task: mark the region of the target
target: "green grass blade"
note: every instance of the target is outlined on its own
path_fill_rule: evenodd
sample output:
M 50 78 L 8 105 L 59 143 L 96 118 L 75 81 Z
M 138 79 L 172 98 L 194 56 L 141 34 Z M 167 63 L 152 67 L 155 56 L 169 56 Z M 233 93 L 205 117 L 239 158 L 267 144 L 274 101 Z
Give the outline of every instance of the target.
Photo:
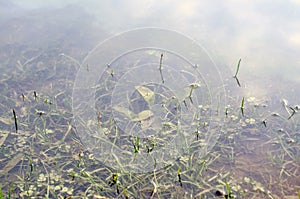
M 243 96 L 241 104 L 241 108 L 244 108 L 244 98 Z
M 243 96 L 240 108 L 242 113 L 242 116 L 244 116 L 244 98 Z
M 236 72 L 234 76 L 235 77 L 237 77 L 237 75 L 239 71 L 241 60 L 242 59 L 239 59 Z
M 225 183 L 227 191 L 228 197 L 226 198 L 232 198 L 232 191 L 227 181 L 225 181 Z
M 4 199 L 4 198 L 2 190 L 2 185 L 0 183 L 0 199 Z

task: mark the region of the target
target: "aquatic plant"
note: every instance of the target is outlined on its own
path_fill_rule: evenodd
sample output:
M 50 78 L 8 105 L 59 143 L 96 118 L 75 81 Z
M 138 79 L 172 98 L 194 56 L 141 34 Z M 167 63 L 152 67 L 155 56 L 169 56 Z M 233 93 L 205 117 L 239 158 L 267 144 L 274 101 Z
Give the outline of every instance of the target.
M 175 141 L 189 139 L 193 142 L 183 154 L 172 162 L 162 158 L 153 160 L 153 171 L 142 173 L 126 172 L 117 156 L 114 160 L 121 169 L 117 170 L 96 159 L 97 147 L 102 147 L 96 139 L 104 139 L 93 131 L 87 131 L 95 136 L 94 151 L 87 150 L 76 133 L 71 106 L 72 101 L 71 92 L 66 86 L 73 83 L 71 79 L 65 78 L 64 74 L 75 75 L 78 64 L 65 56 L 56 57 L 62 50 L 50 49 L 36 59 L 27 63 L 28 68 L 23 67 L 24 72 L 15 78 L 0 80 L 1 88 L 11 87 L 11 89 L 1 89 L 2 95 L 0 106 L 2 113 L 0 120 L 1 131 L 0 138 L 0 198 L 175 198 L 213 198 L 217 196 L 230 198 L 236 195 L 236 198 L 300 198 L 299 185 L 300 166 L 299 161 L 299 118 L 297 105 L 279 105 L 276 100 L 256 98 L 240 95 L 229 97 L 225 111 L 221 106 L 222 114 L 226 121 L 215 146 L 211 152 L 202 157 L 201 150 L 207 144 L 203 136 L 206 132 L 213 133 L 216 129 L 211 126 L 214 121 L 210 121 L 210 117 L 204 118 L 202 114 L 210 113 L 214 116 L 216 110 L 209 104 L 205 104 L 206 100 L 202 100 L 196 96 L 205 86 L 204 81 L 199 87 L 194 80 L 183 85 L 182 93 L 175 97 L 168 89 L 150 84 L 133 87 L 135 94 L 124 97 L 130 102 L 123 107 L 121 103 L 109 104 L 105 103 L 109 98 L 106 92 L 111 90 L 118 80 L 120 74 L 113 64 L 103 73 L 105 83 L 92 85 L 97 89 L 94 95 L 98 97 L 97 106 L 101 108 L 90 114 L 92 119 L 85 121 L 79 121 L 89 127 L 94 126 L 112 142 L 127 147 L 124 153 L 134 161 L 134 156 L 141 155 L 150 157 L 157 150 L 161 150 L 165 143 L 172 143 L 174 151 L 182 149 Z M 124 139 L 126 134 L 115 124 L 120 124 L 120 118 L 128 118 L 137 126 L 131 126 L 144 130 L 155 129 L 159 136 L 148 137 L 136 134 Z M 154 73 L 161 82 L 168 83 L 168 71 L 166 66 L 168 54 L 152 50 L 153 60 L 155 66 Z M 31 81 L 33 71 L 27 71 L 31 68 L 42 70 L 39 62 L 43 62 L 49 71 L 44 78 L 34 80 L 43 88 L 32 88 Z M 191 126 L 177 119 L 186 115 L 177 115 L 180 111 L 186 113 L 194 112 Z M 28 49 L 15 49 L 22 63 L 26 63 L 23 55 Z M 83 65 L 84 72 L 92 73 L 93 65 Z M 155 114 L 166 120 L 162 122 L 153 120 Z M 158 56 L 160 59 L 160 78 L 157 70 Z M 239 61 L 235 76 L 237 80 L 241 62 Z M 181 129 L 182 133 L 177 138 L 173 135 Z M 153 107 L 158 99 L 162 99 L 159 106 Z M 193 75 L 182 72 L 190 79 Z M 159 169 L 160 162 L 167 166 Z M 89 106 L 89 102 L 83 102 L 82 106 Z M 8 60 L 9 65 L 17 64 Z M 125 61 L 119 66 L 126 67 Z M 145 166 L 132 164 L 137 167 Z M 146 49 L 149 56 L 150 49 Z M 113 118 L 113 114 L 120 116 Z M 168 151 L 172 156 L 172 149 Z M 141 60 L 135 59 L 140 64 Z
M 241 86 L 240 82 L 237 76 L 238 73 L 240 68 L 241 59 L 239 59 L 237 66 L 237 68 L 234 76 L 232 77 L 235 78 L 237 83 L 240 88 Z

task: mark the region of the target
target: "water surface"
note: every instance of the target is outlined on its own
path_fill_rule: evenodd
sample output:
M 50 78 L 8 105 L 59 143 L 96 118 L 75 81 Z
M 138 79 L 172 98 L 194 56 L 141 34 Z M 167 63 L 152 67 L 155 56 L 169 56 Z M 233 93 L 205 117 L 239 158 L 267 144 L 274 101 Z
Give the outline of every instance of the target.
M 3 195 L 18 198 L 38 197 L 61 198 L 68 196 L 94 198 L 102 196 L 110 198 L 168 198 L 172 197 L 185 198 L 209 198 L 218 197 L 218 191 L 224 192 L 223 197 L 231 191 L 238 198 L 299 198 L 300 182 L 299 154 L 300 150 L 299 118 L 300 50 L 300 1 L 226 1 L 160 1 L 150 0 L 141 2 L 132 0 L 125 2 L 117 0 L 111 1 L 55 1 L 47 2 L 14 0 L 0 2 L 0 90 L 1 94 L 0 109 L 1 113 L 0 124 L 1 133 L 0 138 L 0 178 Z M 92 48 L 105 39 L 118 33 L 136 28 L 153 26 L 178 31 L 191 38 L 204 47 L 218 67 L 223 81 L 227 100 L 224 109 L 224 124 L 217 142 L 208 155 L 200 158 L 196 155 L 184 156 L 171 166 L 158 171 L 144 174 L 123 173 L 101 164 L 81 142 L 76 131 L 72 108 L 72 88 L 81 64 Z M 240 58 L 241 62 L 238 77 L 241 87 L 233 77 Z M 17 113 L 18 130 L 16 132 L 12 109 Z M 244 97 L 243 115 L 241 111 L 241 104 Z

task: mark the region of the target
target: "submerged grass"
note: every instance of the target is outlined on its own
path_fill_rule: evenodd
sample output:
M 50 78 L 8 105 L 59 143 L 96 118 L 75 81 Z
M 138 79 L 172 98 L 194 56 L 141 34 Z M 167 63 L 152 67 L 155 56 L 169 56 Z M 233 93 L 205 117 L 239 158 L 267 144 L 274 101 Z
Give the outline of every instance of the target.
M 2 190 L 2 185 L 0 183 L 0 199 L 4 199 L 4 196 Z
M 15 110 L 13 108 L 13 118 L 14 116 L 15 130 L 17 134 L 18 130 L 17 118 Z
M 243 118 L 244 116 L 244 102 L 245 100 L 243 96 L 240 107 L 240 111 L 241 111 Z
M 168 198 L 216 198 L 222 193 L 221 197 L 226 198 L 283 198 L 287 196 L 300 197 L 299 189 L 293 188 L 299 185 L 300 168 L 299 127 L 298 123 L 300 119 L 298 114 L 294 114 L 291 119 L 288 113 L 279 110 L 278 115 L 283 117 L 272 116 L 273 111 L 267 107 L 257 106 L 258 101 L 250 102 L 248 98 L 243 97 L 241 102 L 237 102 L 232 98 L 229 102 L 230 106 L 226 107 L 226 122 L 218 143 L 210 153 L 203 158 L 199 158 L 197 151 L 181 157 L 171 165 L 161 169 L 146 173 L 128 173 L 115 170 L 104 165 L 95 158 L 81 143 L 75 132 L 72 121 L 71 98 L 71 90 L 66 90 L 64 86 L 73 82 L 60 75 L 74 70 L 76 63 L 71 59 L 58 59 L 59 64 L 67 66 L 64 70 L 52 67 L 56 75 L 54 80 L 36 80 L 43 88 L 32 90 L 30 84 L 25 84 L 33 76 L 24 76 L 11 80 L 5 80 L 0 83 L 3 88 L 10 84 L 14 91 L 0 91 L 7 97 L 1 101 L 1 109 L 4 117 L 9 119 L 1 119 L 0 152 L 0 179 L 1 183 L 0 192 L 0 198 Z M 148 154 L 160 146 L 154 140 L 144 143 L 142 138 L 136 137 L 129 141 L 131 151 L 141 154 L 143 148 Z M 55 56 L 41 54 L 36 59 L 26 65 L 34 67 L 37 62 L 44 62 L 50 66 Z M 110 125 L 114 123 L 110 118 L 102 118 L 106 115 L 98 112 L 95 118 L 95 124 L 99 126 Z M 203 131 L 207 126 L 203 124 L 203 128 L 198 127 L 196 142 L 201 142 Z M 112 128 L 107 130 L 114 132 L 114 141 L 119 141 L 120 132 Z M 8 102 L 13 109 L 14 123 L 11 117 L 11 108 L 5 108 Z M 244 115 L 244 106 L 246 102 L 248 112 Z M 235 76 L 237 77 L 240 65 L 240 60 Z M 195 88 L 191 86 L 190 98 Z M 161 77 L 162 57 L 161 53 L 160 68 Z M 27 97 L 20 98 L 20 93 Z M 107 82 L 107 90 L 111 82 Z M 164 127 L 172 129 L 172 125 Z M 115 74 L 111 79 L 118 78 Z M 187 107 L 191 104 L 182 105 Z

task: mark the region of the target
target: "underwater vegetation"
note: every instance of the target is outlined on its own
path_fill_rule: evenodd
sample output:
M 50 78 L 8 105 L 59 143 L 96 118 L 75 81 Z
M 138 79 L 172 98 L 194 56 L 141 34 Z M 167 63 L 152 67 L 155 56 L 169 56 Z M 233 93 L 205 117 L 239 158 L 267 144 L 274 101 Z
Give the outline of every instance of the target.
M 76 132 L 72 109 L 72 86 L 75 75 L 79 67 L 71 58 L 79 54 L 60 56 L 61 52 L 56 49 L 36 49 L 11 47 L 11 54 L 5 49 L 1 49 L 0 110 L 0 198 L 246 198 L 277 198 L 300 199 L 300 139 L 298 105 L 289 102 L 295 101 L 296 95 L 286 99 L 278 100 L 272 96 L 259 97 L 246 95 L 235 89 L 237 81 L 238 88 L 242 87 L 237 76 L 242 67 L 240 58 L 234 77 L 235 81 L 230 78 L 227 89 L 232 91 L 223 112 L 225 121 L 217 143 L 209 153 L 199 159 L 197 150 L 190 149 L 191 153 L 184 154 L 170 164 L 166 162 L 167 166 L 144 173 L 128 172 L 112 168 L 102 163 L 82 143 Z M 174 133 L 178 127 L 178 112 L 192 110 L 194 104 L 198 105 L 199 112 L 205 115 L 211 108 L 197 99 L 197 93 L 203 91 L 201 82 L 194 82 L 185 86 L 182 93 L 183 99 L 176 99 L 167 88 L 151 84 L 135 87 L 135 92 L 127 97 L 130 102 L 127 109 L 117 102 L 110 107 L 104 103 L 111 98 L 104 94 L 121 80 L 120 71 L 112 66 L 108 66 L 95 95 L 99 112 L 92 116 L 95 120 L 86 125 L 94 124 L 106 130 L 105 132 L 112 142 L 122 144 L 132 159 L 139 154 L 150 154 L 172 140 Z M 156 60 L 154 73 L 162 84 L 167 84 L 170 78 L 177 79 L 168 74 L 168 68 L 163 66 L 170 55 L 166 52 L 162 53 L 147 50 L 148 59 Z M 186 136 L 193 141 L 193 144 L 201 142 L 203 133 L 209 128 L 209 123 L 205 123 L 195 115 L 194 131 Z M 137 129 L 142 133 L 127 137 L 115 124 L 121 118 L 129 119 L 127 129 Z M 163 129 L 157 139 L 151 139 L 147 136 L 154 134 L 158 129 Z M 86 65 L 86 72 L 91 72 L 91 65 Z M 16 72 L 12 72 L 8 65 L 15 66 Z M 153 115 L 161 114 L 162 119 L 158 120 Z M 110 116 L 109 111 L 115 115 L 115 120 Z M 159 108 L 155 106 L 157 102 L 161 103 Z M 122 59 L 119 63 L 126 65 Z M 137 58 L 135 62 L 143 62 Z

